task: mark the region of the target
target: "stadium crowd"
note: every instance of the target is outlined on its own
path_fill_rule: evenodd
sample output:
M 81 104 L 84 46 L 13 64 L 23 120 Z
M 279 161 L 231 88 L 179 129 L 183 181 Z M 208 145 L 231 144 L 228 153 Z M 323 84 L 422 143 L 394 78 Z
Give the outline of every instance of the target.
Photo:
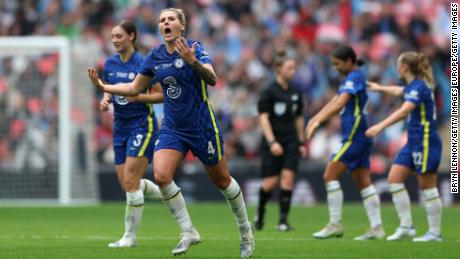
M 297 58 L 298 70 L 292 85 L 302 90 L 306 103 L 304 113 L 306 121 L 316 113 L 336 91 L 340 81 L 339 75 L 331 68 L 328 53 L 339 43 L 349 43 L 366 63 L 363 68 L 369 79 L 386 84 L 398 84 L 395 62 L 401 51 L 412 50 L 424 52 L 431 60 L 437 86 L 436 90 L 439 126 L 447 139 L 447 119 L 450 109 L 450 83 L 449 1 L 439 0 L 397 0 L 375 1 L 345 0 L 336 1 L 328 0 L 199 0 L 193 1 L 139 0 L 135 1 L 121 0 L 24 0 L 24 1 L 0 1 L 0 36 L 51 35 L 64 35 L 74 42 L 74 48 L 85 48 L 82 39 L 91 39 L 97 46 L 100 58 L 98 64 L 100 70 L 106 57 L 113 54 L 110 34 L 111 28 L 122 19 L 133 20 L 139 30 L 139 48 L 144 52 L 159 44 L 160 40 L 157 25 L 158 12 L 163 8 L 171 6 L 183 8 L 188 18 L 187 30 L 189 39 L 200 39 L 212 56 L 218 79 L 217 87 L 210 89 L 212 103 L 224 133 L 226 155 L 230 158 L 237 156 L 258 160 L 261 133 L 258 127 L 256 106 L 260 91 L 274 79 L 271 70 L 275 49 L 286 48 L 289 54 Z M 34 60 L 18 73 L 7 58 L 0 58 L 0 166 L 9 158 L 18 154 L 9 154 L 9 150 L 17 150 L 25 124 L 32 125 L 44 143 L 57 132 L 56 121 L 55 89 L 57 85 L 53 68 L 57 63 L 52 56 L 45 56 L 38 60 Z M 383 173 L 402 143 L 404 123 L 399 123 L 389 129 L 374 141 L 373 172 Z M 326 160 L 340 142 L 338 118 L 325 124 L 308 144 L 309 159 Z M 111 114 L 98 113 L 97 126 L 94 138 L 98 144 L 99 162 L 111 164 L 113 160 L 107 155 L 111 150 Z M 376 93 L 369 93 L 369 125 L 375 124 L 401 104 Z M 35 142 L 39 153 L 44 152 L 47 161 L 51 160 L 56 149 L 45 149 Z M 30 93 L 28 83 L 40 84 L 38 93 Z M 32 73 L 36 73 L 40 80 L 26 81 Z M 21 101 L 11 101 L 11 88 L 16 88 L 14 97 Z M 97 102 L 102 93 L 96 93 L 94 103 L 95 110 Z M 21 84 L 11 84 L 13 74 Z

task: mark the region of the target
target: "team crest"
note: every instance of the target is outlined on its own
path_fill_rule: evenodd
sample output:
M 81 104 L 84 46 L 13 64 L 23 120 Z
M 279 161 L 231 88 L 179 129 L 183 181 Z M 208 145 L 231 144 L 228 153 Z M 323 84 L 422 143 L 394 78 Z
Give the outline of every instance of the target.
M 176 59 L 174 63 L 175 67 L 179 69 L 183 67 L 184 63 L 184 61 L 180 58 L 178 59 Z
M 129 103 L 127 98 L 125 96 L 115 95 L 115 100 L 117 104 L 122 105 L 127 105 Z

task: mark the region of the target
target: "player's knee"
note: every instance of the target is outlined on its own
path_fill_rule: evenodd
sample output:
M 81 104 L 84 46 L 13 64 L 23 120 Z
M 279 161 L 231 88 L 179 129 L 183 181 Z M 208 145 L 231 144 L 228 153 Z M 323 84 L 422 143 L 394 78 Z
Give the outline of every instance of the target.
M 124 191 L 127 192 L 131 192 L 135 191 L 139 189 L 139 181 L 140 180 L 134 179 L 131 177 L 126 177 L 125 176 L 123 185 L 124 187 Z
M 277 177 L 273 177 L 269 178 L 266 178 L 264 179 L 262 184 L 264 191 L 273 191 L 276 187 L 276 186 L 278 179 Z
M 162 187 L 167 185 L 171 183 L 172 181 L 172 174 L 170 177 L 168 174 L 161 172 L 154 171 L 154 175 L 155 181 L 156 182 L 158 186 Z

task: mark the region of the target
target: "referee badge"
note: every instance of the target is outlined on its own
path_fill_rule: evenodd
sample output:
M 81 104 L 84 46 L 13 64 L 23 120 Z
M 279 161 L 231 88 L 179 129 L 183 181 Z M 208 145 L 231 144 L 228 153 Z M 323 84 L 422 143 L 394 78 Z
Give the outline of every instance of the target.
M 274 110 L 275 114 L 279 116 L 283 115 L 286 111 L 286 103 L 282 102 L 276 102 L 274 106 Z

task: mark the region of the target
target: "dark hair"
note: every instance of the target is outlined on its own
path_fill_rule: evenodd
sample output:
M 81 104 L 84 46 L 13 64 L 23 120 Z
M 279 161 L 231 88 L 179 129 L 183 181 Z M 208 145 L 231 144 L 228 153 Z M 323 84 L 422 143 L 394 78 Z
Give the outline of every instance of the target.
M 293 59 L 287 55 L 287 53 L 285 49 L 277 49 L 275 55 L 273 64 L 274 64 L 275 69 L 279 68 L 280 67 L 284 64 L 285 61 Z
M 425 81 L 430 88 L 434 89 L 435 86 L 433 76 L 432 68 L 427 56 L 422 53 L 418 53 L 413 51 L 409 51 L 401 54 L 400 57 L 400 61 L 408 66 L 411 73 L 415 76 Z
M 134 35 L 134 37 L 132 41 L 131 41 L 133 46 L 136 51 L 137 49 L 136 43 L 137 35 L 137 29 L 133 23 L 130 21 L 124 20 L 117 25 L 118 26 L 120 27 L 129 35 L 133 33 Z
M 359 66 L 360 66 L 366 63 L 361 59 L 357 59 L 357 57 L 355 51 L 350 47 L 345 45 L 341 45 L 332 51 L 332 56 L 338 59 L 345 61 L 349 59 L 351 59 L 351 61 Z

